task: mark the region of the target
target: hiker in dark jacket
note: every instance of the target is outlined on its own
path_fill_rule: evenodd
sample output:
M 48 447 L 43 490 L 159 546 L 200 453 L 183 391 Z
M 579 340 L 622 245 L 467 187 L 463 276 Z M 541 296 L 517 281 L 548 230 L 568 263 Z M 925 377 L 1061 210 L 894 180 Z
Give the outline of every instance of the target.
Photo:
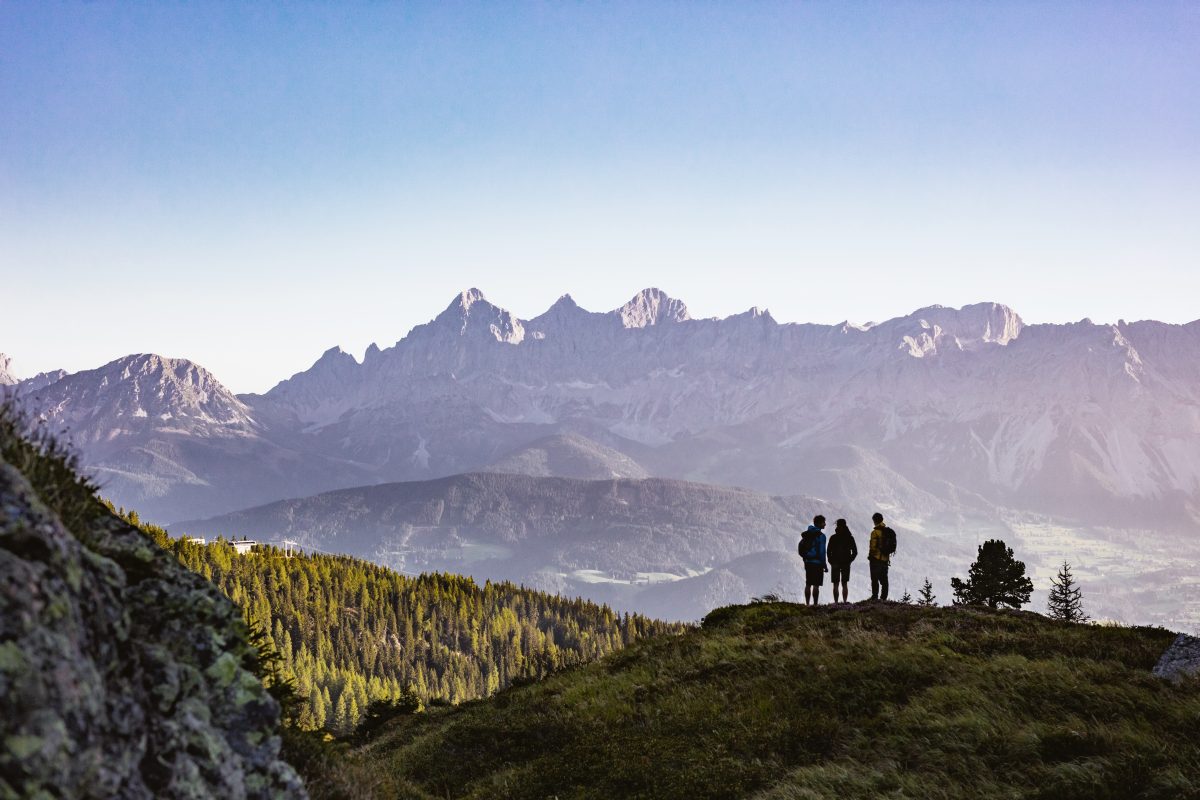
M 848 527 L 845 519 L 838 519 L 835 524 L 835 532 L 829 539 L 827 546 L 827 558 L 831 571 L 831 578 L 833 589 L 833 601 L 837 602 L 839 584 L 841 584 L 841 595 L 843 604 L 848 601 L 848 584 L 850 573 L 850 565 L 856 558 L 858 554 L 857 546 L 852 533 Z
M 826 563 L 826 537 L 823 531 L 827 520 L 821 515 L 817 515 L 807 530 L 803 533 L 798 546 L 798 551 L 804 562 L 806 575 L 805 596 L 806 604 L 819 604 L 819 590 L 824 581 L 824 573 L 828 571 Z

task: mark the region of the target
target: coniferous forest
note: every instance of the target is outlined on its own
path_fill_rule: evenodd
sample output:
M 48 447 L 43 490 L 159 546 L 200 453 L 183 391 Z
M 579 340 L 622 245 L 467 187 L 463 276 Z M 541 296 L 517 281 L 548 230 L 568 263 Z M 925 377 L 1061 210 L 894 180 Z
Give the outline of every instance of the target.
M 268 546 L 241 556 L 223 539 L 203 545 L 169 537 L 162 529 L 140 523 L 135 513 L 126 516 L 191 569 L 209 579 L 242 608 L 248 623 L 263 633 L 269 647 L 278 653 L 284 674 L 293 679 L 300 702 L 299 726 L 345 734 L 353 730 L 372 701 L 399 699 L 411 690 L 424 704 L 455 703 L 485 697 L 515 681 L 542 677 L 561 668 L 592 661 L 634 640 L 656 634 L 681 631 L 684 626 L 617 612 L 592 602 L 549 595 L 509 583 L 486 583 L 481 587 L 468 577 L 436 573 L 412 577 L 354 558 L 314 554 L 290 554 Z

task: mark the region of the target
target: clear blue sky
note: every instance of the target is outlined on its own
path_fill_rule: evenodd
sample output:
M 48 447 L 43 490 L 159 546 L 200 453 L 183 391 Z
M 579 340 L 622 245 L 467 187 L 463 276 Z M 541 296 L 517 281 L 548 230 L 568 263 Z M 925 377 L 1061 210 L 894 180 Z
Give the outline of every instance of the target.
M 390 345 L 470 285 L 522 316 L 533 316 L 567 291 L 588 309 L 612 309 L 644 286 L 659 285 L 705 317 L 767 306 L 780 321 L 863 321 L 899 315 L 932 303 L 1007 302 L 1032 321 L 1157 318 L 1181 323 L 1200 316 L 1200 3 L 885 3 L 285 4 L 1 2 L 0 7 L 0 350 L 13 356 L 20 373 L 91 367 L 132 351 L 197 359 L 236 391 L 264 390 L 337 343 L 358 354 L 370 341 Z

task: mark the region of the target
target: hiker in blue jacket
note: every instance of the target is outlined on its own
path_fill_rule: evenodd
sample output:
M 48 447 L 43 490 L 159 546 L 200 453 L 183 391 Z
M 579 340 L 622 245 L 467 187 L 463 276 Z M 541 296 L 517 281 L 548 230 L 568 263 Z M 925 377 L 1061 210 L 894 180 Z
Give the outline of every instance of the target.
M 805 593 L 805 603 L 814 605 L 819 603 L 819 592 L 824 580 L 824 576 L 828 569 L 826 561 L 826 535 L 822 532 L 827 523 L 823 515 L 817 515 L 807 530 L 802 534 L 797 551 L 804 561 L 806 578 Z

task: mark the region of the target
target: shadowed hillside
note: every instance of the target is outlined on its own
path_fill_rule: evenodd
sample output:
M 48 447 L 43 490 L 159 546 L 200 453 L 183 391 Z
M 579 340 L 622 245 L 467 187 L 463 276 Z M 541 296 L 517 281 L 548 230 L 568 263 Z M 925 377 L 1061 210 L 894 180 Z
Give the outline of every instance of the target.
M 718 609 L 699 630 L 636 644 L 600 662 L 502 693 L 493 700 L 402 718 L 357 756 L 396 785 L 379 789 L 422 798 L 753 798 L 757 800 L 811 800 L 876 797 L 951 800 L 962 798 L 1185 798 L 1200 794 L 1200 680 L 1171 684 L 1149 672 L 1174 635 L 1161 629 L 1067 625 L 1028 613 L 989 613 L 959 608 L 921 608 L 891 604 L 817 609 L 774 603 Z

